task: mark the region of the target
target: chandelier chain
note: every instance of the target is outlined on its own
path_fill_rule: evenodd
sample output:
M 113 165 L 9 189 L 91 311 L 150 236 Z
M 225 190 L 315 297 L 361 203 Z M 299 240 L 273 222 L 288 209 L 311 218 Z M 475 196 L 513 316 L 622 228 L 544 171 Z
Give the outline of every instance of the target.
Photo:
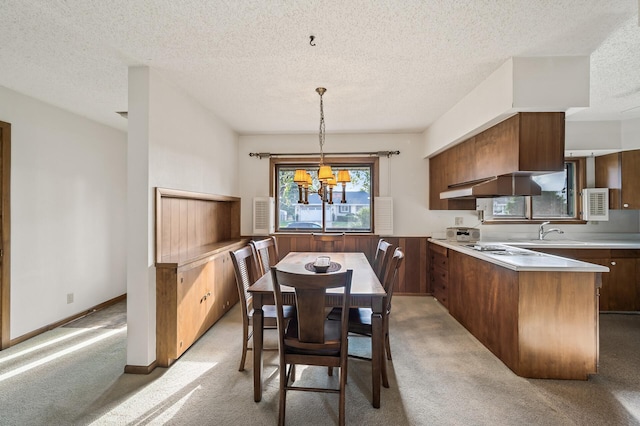
M 320 151 L 321 161 L 323 165 L 324 155 L 323 149 L 325 141 L 325 124 L 323 108 L 323 93 L 320 93 L 320 115 L 319 138 Z

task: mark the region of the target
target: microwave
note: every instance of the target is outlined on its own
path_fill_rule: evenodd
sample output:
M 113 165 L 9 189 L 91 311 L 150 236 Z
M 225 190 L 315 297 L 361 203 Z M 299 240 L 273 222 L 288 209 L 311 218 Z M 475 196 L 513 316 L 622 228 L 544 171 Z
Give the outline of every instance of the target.
M 460 227 L 455 227 L 451 228 L 446 228 L 446 237 L 447 241 L 456 242 L 477 242 L 480 238 L 480 230 L 476 228 Z

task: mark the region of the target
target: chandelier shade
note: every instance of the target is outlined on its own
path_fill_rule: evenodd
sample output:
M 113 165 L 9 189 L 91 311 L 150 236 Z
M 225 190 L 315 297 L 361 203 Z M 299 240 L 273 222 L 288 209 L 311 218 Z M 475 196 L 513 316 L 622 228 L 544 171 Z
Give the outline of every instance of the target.
M 350 182 L 351 182 L 351 179 L 350 174 L 348 170 L 340 170 L 339 172 L 338 170 L 337 181 L 339 183 L 347 184 L 345 183 Z
M 326 180 L 334 178 L 331 166 L 321 164 L 319 170 L 318 175 L 318 179 L 321 181 L 326 181 Z

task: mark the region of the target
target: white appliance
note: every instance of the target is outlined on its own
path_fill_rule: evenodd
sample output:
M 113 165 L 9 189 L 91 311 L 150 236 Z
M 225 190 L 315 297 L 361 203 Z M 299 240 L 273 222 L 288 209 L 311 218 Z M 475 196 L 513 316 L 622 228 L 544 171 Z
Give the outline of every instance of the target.
M 480 230 L 476 228 L 459 227 L 446 228 L 446 237 L 447 241 L 458 242 L 477 242 L 480 238 Z

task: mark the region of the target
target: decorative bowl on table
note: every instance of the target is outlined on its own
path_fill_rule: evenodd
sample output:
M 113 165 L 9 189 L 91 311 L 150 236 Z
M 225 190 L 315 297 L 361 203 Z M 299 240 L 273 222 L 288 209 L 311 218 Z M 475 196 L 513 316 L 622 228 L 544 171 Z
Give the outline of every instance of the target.
M 331 264 L 330 257 L 328 256 L 318 256 L 313 264 L 313 268 L 314 268 L 316 272 L 322 273 L 327 272 Z

